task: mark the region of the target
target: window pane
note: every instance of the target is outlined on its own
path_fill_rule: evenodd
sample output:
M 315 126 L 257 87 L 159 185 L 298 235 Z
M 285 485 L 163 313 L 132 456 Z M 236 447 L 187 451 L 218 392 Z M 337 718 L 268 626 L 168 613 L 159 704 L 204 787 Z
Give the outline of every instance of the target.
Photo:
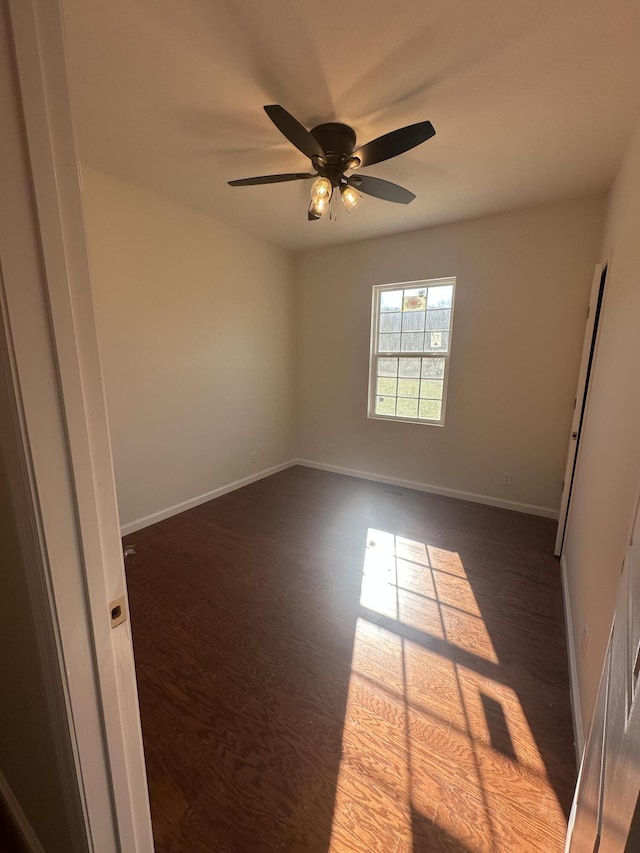
M 420 397 L 425 398 L 441 400 L 443 391 L 443 384 L 442 380 L 422 380 L 420 387 Z M 386 380 L 388 381 L 395 382 L 395 380 Z
M 402 311 L 402 301 L 403 291 L 401 290 L 389 291 L 384 291 L 381 293 L 380 304 L 380 312 L 395 311 Z
M 374 304 L 374 319 L 377 338 L 369 369 L 374 373 L 371 391 L 371 415 L 417 422 L 442 422 L 449 352 L 455 284 L 440 283 L 436 280 L 432 285 L 429 281 L 395 285 L 388 290 L 373 288 L 377 294 Z
M 398 358 L 379 358 L 378 363 L 377 376 L 383 376 L 396 377 L 398 370 Z M 402 359 L 403 362 L 406 359 Z M 424 368 L 423 371 L 423 376 L 424 375 Z
M 399 398 L 397 402 L 397 410 L 396 412 L 397 416 L 410 417 L 416 418 L 418 414 L 418 399 L 403 398 Z
M 402 322 L 402 313 L 396 312 L 388 312 L 380 315 L 380 332 L 398 332 L 401 330 Z
M 402 377 L 418 377 L 420 374 L 421 359 L 417 358 L 399 358 L 399 370 L 398 375 Z M 424 366 L 423 369 L 423 376 L 424 372 Z
M 378 395 L 396 395 L 397 381 L 395 378 L 380 377 L 377 381 L 377 388 L 376 390 Z M 428 396 L 427 394 L 422 396 Z
M 413 351 L 418 352 L 423 351 L 424 334 L 420 332 L 408 332 L 406 333 L 402 332 L 402 351 L 412 352 Z
M 434 400 L 420 400 L 419 405 L 419 418 L 427 420 L 440 420 L 441 414 L 441 402 Z
M 449 332 L 433 331 L 425 333 L 425 343 L 424 347 L 426 352 L 433 351 L 441 351 L 445 352 L 448 351 L 449 337 Z
M 409 311 L 402 314 L 402 327 L 403 331 L 423 331 L 425 327 L 425 311 Z
M 395 415 L 396 409 L 396 398 L 392 397 L 378 396 L 376 399 L 376 406 L 375 410 L 376 414 L 385 415 Z
M 393 334 L 379 334 L 379 351 L 384 352 L 400 352 L 400 334 L 391 333 Z
M 418 379 L 398 379 L 397 392 L 399 396 L 408 397 L 413 397 L 417 398 L 419 395 L 419 389 L 420 383 Z
M 424 311 L 426 307 L 426 288 L 419 288 L 417 289 L 408 289 L 404 291 L 403 307 L 403 311 Z
M 453 287 L 449 284 L 444 286 L 430 287 L 428 292 L 427 305 L 428 308 L 451 308 L 452 300 Z
M 421 374 L 423 378 L 444 378 L 445 359 L 441 358 L 424 358 L 422 361 L 422 367 Z M 400 359 L 401 366 L 406 359 Z M 405 374 L 401 372 L 400 375 L 404 376 Z
M 427 314 L 426 326 L 427 330 L 448 330 L 450 322 L 450 310 L 429 310 Z

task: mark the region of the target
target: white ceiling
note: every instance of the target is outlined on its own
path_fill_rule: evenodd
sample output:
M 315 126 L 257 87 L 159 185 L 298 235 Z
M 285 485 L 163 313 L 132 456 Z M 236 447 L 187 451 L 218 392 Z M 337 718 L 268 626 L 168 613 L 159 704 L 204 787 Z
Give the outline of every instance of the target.
M 80 153 L 85 162 L 162 193 L 293 251 L 428 226 L 607 189 L 640 108 L 640 3 L 636 0 L 375 0 L 368 2 L 291 0 L 64 0 L 70 73 Z M 307 126 L 336 119 L 354 126 L 360 144 L 400 126 L 429 119 L 438 135 L 413 151 L 362 171 L 401 184 L 418 195 L 408 207 L 368 197 L 353 214 L 342 213 L 336 222 L 306 220 L 309 182 L 238 188 L 227 187 L 228 179 L 309 169 L 309 161 L 283 138 L 261 108 L 279 102 Z

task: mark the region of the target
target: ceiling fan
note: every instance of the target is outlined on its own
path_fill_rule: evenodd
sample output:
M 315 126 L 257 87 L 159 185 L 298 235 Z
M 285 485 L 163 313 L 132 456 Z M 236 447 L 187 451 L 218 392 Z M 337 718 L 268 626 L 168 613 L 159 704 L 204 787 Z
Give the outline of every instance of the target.
M 299 180 L 315 179 L 312 185 L 308 216 L 309 221 L 318 220 L 327 212 L 334 190 L 338 190 L 345 208 L 350 211 L 358 207 L 362 200 L 362 193 L 395 203 L 408 204 L 415 198 L 414 194 L 399 185 L 371 176 L 345 173 L 392 158 L 419 145 L 435 135 L 435 131 L 430 121 L 413 124 L 383 135 L 356 149 L 355 131 L 346 124 L 332 122 L 320 124 L 309 131 L 280 105 L 268 105 L 263 107 L 271 120 L 285 137 L 311 160 L 313 172 L 269 175 L 229 181 L 229 186 L 248 186 Z

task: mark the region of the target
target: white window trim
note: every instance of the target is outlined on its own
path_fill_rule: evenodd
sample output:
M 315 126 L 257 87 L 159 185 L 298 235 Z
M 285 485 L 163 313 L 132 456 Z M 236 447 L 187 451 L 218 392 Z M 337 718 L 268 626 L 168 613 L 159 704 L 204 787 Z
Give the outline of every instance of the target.
M 433 279 L 374 285 L 372 291 L 371 329 L 369 363 L 368 418 L 393 422 L 408 423 L 432 426 L 444 426 L 445 422 L 449 372 L 452 346 L 453 326 L 456 290 L 456 276 Z M 432 287 L 452 284 L 453 289 L 450 319 L 449 338 L 449 346 L 446 353 L 430 352 L 388 352 L 378 351 L 378 340 L 380 313 L 378 309 L 379 295 L 383 292 L 403 288 Z M 378 359 L 387 357 L 444 358 L 445 362 L 441 416 L 439 420 L 430 420 L 392 415 L 383 415 L 375 413 L 377 366 Z

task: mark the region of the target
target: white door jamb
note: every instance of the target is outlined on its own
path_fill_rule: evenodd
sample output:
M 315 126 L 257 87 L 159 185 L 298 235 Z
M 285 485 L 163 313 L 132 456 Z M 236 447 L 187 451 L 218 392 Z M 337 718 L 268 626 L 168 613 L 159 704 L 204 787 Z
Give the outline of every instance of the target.
M 112 629 L 108 603 L 126 592 L 109 436 L 94 318 L 64 54 L 61 9 L 58 0 L 8 0 L 5 18 L 13 41 L 15 130 L 0 169 L 3 199 L 0 209 L 1 304 L 0 365 L 11 410 L 11 426 L 4 428 L 18 446 L 20 461 L 9 470 L 12 491 L 23 500 L 22 540 L 31 546 L 34 602 L 48 622 L 41 644 L 55 667 L 51 694 L 67 730 L 66 763 L 71 809 L 75 809 L 77 848 L 109 853 L 151 853 L 153 845 L 129 620 Z

